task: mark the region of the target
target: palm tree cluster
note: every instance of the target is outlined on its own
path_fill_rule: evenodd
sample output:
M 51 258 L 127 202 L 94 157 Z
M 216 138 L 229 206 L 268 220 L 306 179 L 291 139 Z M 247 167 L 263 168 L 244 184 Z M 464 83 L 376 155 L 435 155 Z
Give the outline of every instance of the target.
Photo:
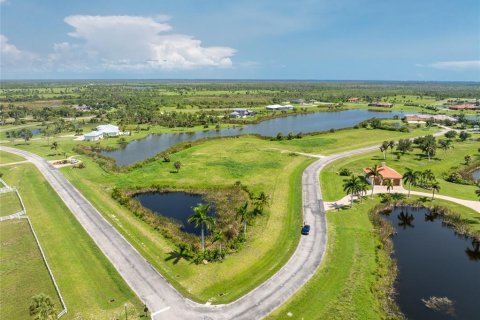
M 425 188 L 432 190 L 432 198 L 434 198 L 435 193 L 440 191 L 441 188 L 433 172 L 429 169 L 422 171 L 414 171 L 408 167 L 403 175 L 403 180 L 406 185 L 407 183 L 409 187 L 408 192 L 408 197 L 410 197 L 411 189 L 412 186 L 417 186 Z
M 353 198 L 355 195 L 359 197 L 363 194 L 367 194 L 366 193 L 368 189 L 368 184 L 364 179 L 354 175 L 351 175 L 349 178 L 344 180 L 343 186 L 343 190 L 348 194 L 350 194 L 351 198 L 351 206 L 353 206 Z
M 436 142 L 436 138 L 432 135 L 427 135 L 427 136 L 415 138 L 414 141 L 425 154 L 428 158 L 430 162 L 431 158 L 435 156 L 437 147 Z

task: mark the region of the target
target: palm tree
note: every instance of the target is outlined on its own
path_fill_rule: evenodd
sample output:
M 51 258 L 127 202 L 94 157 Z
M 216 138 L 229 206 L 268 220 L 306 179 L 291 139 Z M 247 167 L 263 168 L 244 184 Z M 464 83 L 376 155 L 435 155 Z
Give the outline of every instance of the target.
M 391 153 L 393 153 L 393 150 L 396 145 L 395 141 L 391 140 L 390 142 L 389 140 L 389 146 L 391 150 Z
M 404 172 L 403 178 L 404 182 L 409 184 L 408 195 L 410 198 L 411 186 L 416 184 L 419 177 L 418 176 L 418 172 L 416 172 L 409 168 L 407 168 L 405 174 Z
M 225 237 L 224 234 L 221 229 L 216 229 L 213 235 L 213 243 L 218 242 L 219 242 L 219 252 L 221 255 L 222 251 L 222 241 L 223 241 Z
M 444 150 L 446 156 L 447 150 L 451 148 L 451 141 L 449 140 L 439 140 L 439 147 L 443 150 Z
M 362 184 L 360 180 L 357 176 L 353 175 L 348 179 L 344 179 L 343 190 L 348 194 L 350 194 L 351 198 L 351 207 L 353 207 L 353 196 L 361 191 L 361 186 Z
M 202 251 L 206 250 L 205 249 L 204 232 L 204 228 L 209 229 L 213 226 L 215 222 L 214 218 L 208 215 L 208 210 L 209 212 L 210 207 L 209 205 L 200 203 L 195 207 L 193 209 L 194 213 L 193 215 L 189 217 L 188 222 L 191 223 L 195 223 L 195 227 L 201 226 L 201 235 Z
M 386 150 L 382 144 L 379 148 L 380 151 L 382 152 L 384 160 L 386 159 Z
M 480 198 L 480 187 L 479 185 L 476 191 L 475 190 L 476 195 Z
M 246 201 L 242 206 L 237 209 L 237 213 L 236 217 L 239 218 L 244 225 L 244 237 L 246 240 L 246 234 L 247 224 L 249 220 L 250 220 L 252 216 L 252 212 L 248 210 L 248 202 Z
M 377 165 L 375 165 L 371 168 L 367 168 L 368 173 L 366 174 L 372 179 L 371 184 L 372 188 L 371 195 L 372 199 L 373 197 L 375 183 L 375 179 L 380 178 L 378 179 L 383 179 L 383 177 L 381 173 L 380 172 L 380 167 Z
M 177 174 L 179 172 L 182 165 L 180 161 L 176 161 L 174 164 L 174 166 L 176 170 Z
M 57 318 L 56 311 L 54 304 L 52 300 L 48 295 L 42 293 L 32 297 L 32 300 L 29 309 L 30 316 L 34 316 L 34 320 L 53 320 Z
M 441 188 L 438 182 L 437 181 L 433 181 L 435 182 L 431 183 L 431 186 L 430 186 L 432 190 L 432 199 L 434 199 L 435 192 L 439 192 Z
M 426 169 L 428 170 L 423 171 L 422 175 L 424 180 L 424 183 L 427 184 L 431 182 L 435 181 L 436 178 L 433 172 L 429 169 Z
M 262 190 L 258 196 L 254 198 L 254 215 L 259 215 L 263 213 L 263 211 L 264 207 L 268 205 L 270 199 L 268 195 L 264 192 Z
M 55 150 L 56 152 L 59 146 L 58 142 L 54 141 L 51 146 L 51 149 Z
M 387 191 L 390 193 L 391 190 L 393 189 L 394 185 L 392 180 L 391 179 L 387 179 L 385 184 L 387 187 Z

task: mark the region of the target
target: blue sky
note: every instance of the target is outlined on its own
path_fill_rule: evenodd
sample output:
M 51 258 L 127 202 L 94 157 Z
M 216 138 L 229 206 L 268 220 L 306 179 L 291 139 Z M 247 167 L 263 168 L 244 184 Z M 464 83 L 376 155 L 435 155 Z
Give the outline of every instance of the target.
M 129 0 L 62 1 L 36 0 L 0 0 L 1 20 L 0 41 L 1 79 L 84 78 L 166 78 L 288 79 L 358 80 L 480 81 L 480 0 L 377 0 L 301 0 L 293 1 L 273 0 L 211 1 L 203 0 L 177 1 Z

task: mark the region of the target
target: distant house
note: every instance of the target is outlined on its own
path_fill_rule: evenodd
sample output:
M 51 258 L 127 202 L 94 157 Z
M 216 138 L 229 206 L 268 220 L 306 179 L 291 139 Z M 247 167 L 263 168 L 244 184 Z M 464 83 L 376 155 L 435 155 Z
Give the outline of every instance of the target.
M 480 108 L 474 104 L 470 103 L 465 103 L 463 104 L 451 105 L 450 104 L 449 109 L 454 110 L 474 110 Z
M 401 186 L 402 184 L 402 176 L 398 172 L 391 168 L 387 166 L 385 162 L 382 162 L 382 164 L 379 168 L 379 171 L 383 178 L 378 177 L 372 182 L 376 185 L 385 185 L 387 180 L 391 180 L 392 181 L 394 186 Z M 370 171 L 371 172 L 369 168 L 364 168 L 363 170 L 365 174 L 365 178 L 371 185 L 373 177 L 370 175 Z
M 269 105 L 265 107 L 267 110 L 272 111 L 285 111 L 294 109 L 295 107 L 291 105 L 279 105 L 275 104 L 277 105 Z
M 229 116 L 231 117 L 229 118 L 240 118 L 240 113 L 239 113 L 235 111 L 234 111 L 232 112 L 231 112 Z
M 308 100 L 308 103 L 311 104 L 317 104 L 318 102 L 318 101 L 314 99 L 312 99 Z
M 86 112 L 91 110 L 91 107 L 84 104 L 85 105 L 79 105 L 73 106 L 74 109 L 81 112 Z
M 384 102 L 372 102 L 368 104 L 368 106 L 385 107 L 389 108 L 393 107 L 393 104 L 392 103 Z
M 430 120 L 434 122 L 441 122 L 448 121 L 455 122 L 459 121 L 455 118 L 450 116 L 444 115 L 438 115 L 418 114 L 411 114 L 405 116 L 405 120 L 409 123 L 424 123 L 428 120 Z
M 119 127 L 114 125 L 108 124 L 106 125 L 100 125 L 96 127 L 96 130 L 103 133 L 106 136 L 116 136 L 120 135 Z
M 102 139 L 104 137 L 104 133 L 100 131 L 93 131 L 84 135 L 84 140 L 87 141 L 96 141 Z
M 357 97 L 349 97 L 351 98 L 347 99 L 347 102 L 353 103 L 357 103 L 360 102 L 361 99 Z
M 473 127 L 473 131 L 480 131 L 480 126 L 476 125 Z
M 305 100 L 303 99 L 296 99 L 291 101 L 290 102 L 290 103 L 295 104 L 305 104 Z

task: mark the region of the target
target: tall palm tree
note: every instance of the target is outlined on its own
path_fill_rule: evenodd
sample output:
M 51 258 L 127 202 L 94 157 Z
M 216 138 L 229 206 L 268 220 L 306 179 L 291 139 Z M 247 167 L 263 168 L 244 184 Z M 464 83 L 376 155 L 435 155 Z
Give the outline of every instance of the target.
M 373 198 L 374 189 L 375 183 L 375 179 L 380 178 L 378 179 L 383 179 L 383 177 L 381 173 L 380 172 L 380 167 L 377 165 L 375 165 L 371 168 L 367 168 L 368 173 L 366 174 L 372 179 L 371 186 L 372 186 L 371 197 Z
M 436 181 L 435 181 L 431 184 L 432 194 L 432 199 L 434 199 L 435 192 L 439 192 L 441 188 L 438 182 Z
M 29 309 L 30 316 L 34 316 L 34 320 L 52 320 L 57 319 L 56 311 L 54 303 L 51 298 L 47 294 L 42 293 L 32 297 L 32 300 Z
M 237 210 L 237 214 L 236 217 L 239 218 L 244 225 L 244 237 L 246 240 L 246 234 L 247 224 L 250 220 L 252 216 L 251 210 L 250 212 L 248 209 L 248 202 L 245 202 L 244 205 L 240 206 Z
M 391 179 L 387 179 L 385 184 L 387 187 L 387 191 L 390 193 L 391 190 L 393 189 L 394 185 L 392 180 Z
M 391 140 L 390 142 L 389 140 L 389 146 L 391 150 L 391 153 L 393 153 L 393 150 L 396 145 L 395 141 Z
M 432 170 L 428 169 L 424 171 L 423 170 L 422 176 L 423 174 L 424 183 L 427 184 L 428 184 L 435 181 L 436 178 Z
M 351 207 L 353 207 L 353 196 L 361 191 L 361 187 L 362 183 L 361 184 L 360 178 L 354 175 L 350 175 L 352 176 L 348 179 L 344 180 L 343 189 L 347 194 L 350 194 L 351 198 Z
M 209 229 L 213 226 L 215 222 L 214 218 L 208 215 L 208 212 L 210 208 L 210 206 L 206 204 L 199 203 L 196 207 L 193 208 L 194 214 L 188 218 L 188 222 L 191 223 L 195 223 L 195 227 L 201 226 L 201 237 L 202 251 L 205 251 L 204 229 Z
M 439 140 L 439 146 L 443 151 L 444 149 L 445 155 L 446 155 L 448 148 L 449 150 L 452 146 L 451 145 L 451 141 L 449 140 Z
M 476 194 L 480 199 L 480 184 L 475 192 Z
M 410 197 L 411 187 L 411 186 L 416 184 L 419 177 L 418 178 L 418 173 L 409 168 L 407 168 L 406 171 L 403 176 L 403 179 L 406 184 L 407 182 L 409 186 L 408 193 L 408 197 Z
M 384 160 L 386 159 L 386 150 L 384 146 L 382 144 L 379 148 L 380 151 L 382 152 Z
M 213 235 L 213 243 L 218 242 L 219 244 L 219 252 L 221 255 L 222 251 L 222 243 L 225 237 L 224 234 L 221 229 L 216 229 Z

